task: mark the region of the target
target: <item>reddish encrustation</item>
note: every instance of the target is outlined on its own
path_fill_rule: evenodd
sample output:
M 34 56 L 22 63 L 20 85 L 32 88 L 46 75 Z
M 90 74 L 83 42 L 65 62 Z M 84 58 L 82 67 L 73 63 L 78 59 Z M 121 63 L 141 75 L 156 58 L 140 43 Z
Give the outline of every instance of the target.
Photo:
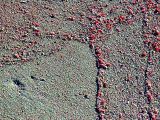
M 149 38 L 149 33 L 145 33 L 144 36 L 144 38 Z
M 157 118 L 155 114 L 152 114 L 151 119 L 152 120 L 157 120 Z
M 148 9 L 150 9 L 155 7 L 155 5 L 152 0 L 148 0 L 147 2 L 146 0 L 147 8 Z
M 107 120 L 105 118 L 105 114 L 104 113 L 100 113 L 99 117 L 100 115 L 100 120 Z
M 125 21 L 125 16 L 121 16 L 123 15 L 119 16 L 119 22 L 121 23 Z
M 96 35 L 95 34 L 91 34 L 89 37 L 90 40 L 95 40 L 96 39 Z
M 98 76 L 103 76 L 105 74 L 105 70 L 101 69 L 99 69 L 98 72 Z
M 107 82 L 105 80 L 103 83 L 103 87 L 106 88 L 107 88 Z
M 147 56 L 147 52 L 145 51 L 143 51 L 140 56 L 142 57 L 146 57 Z
M 99 58 L 98 59 L 98 64 L 105 64 L 105 62 L 101 57 Z
M 151 85 L 151 80 L 147 80 L 146 83 L 146 87 L 147 85 L 148 89 L 151 89 L 152 83 Z
M 107 102 L 104 98 L 101 98 L 100 100 L 100 104 L 104 106 Z
M 103 12 L 99 12 L 98 15 L 100 17 L 106 17 L 106 14 Z
M 102 50 L 96 47 L 95 52 L 96 56 L 99 57 L 102 55 Z
M 97 32 L 101 34 L 103 34 L 103 30 L 102 29 L 98 29 Z
M 157 6 L 154 12 L 154 13 L 159 14 L 160 14 L 160 6 Z
M 160 41 L 160 37 L 157 37 L 157 41 Z
M 0 63 L 0 67 L 3 67 L 3 64 Z
M 100 21 L 99 20 L 95 20 L 94 23 L 96 26 L 97 28 L 100 23 Z
M 117 33 L 118 32 L 121 32 L 120 28 L 116 28 Z
M 68 20 L 73 21 L 75 20 L 75 17 L 73 16 L 71 16 L 67 18 Z
M 131 6 L 127 6 L 128 10 L 128 13 L 132 15 L 134 15 L 133 8 Z
M 34 30 L 34 34 L 37 36 L 40 36 L 41 35 L 41 31 L 39 30 Z
M 148 90 L 146 93 L 147 99 L 148 97 L 148 101 L 150 104 L 153 99 L 153 97 L 150 91 Z
M 95 19 L 95 16 L 88 16 L 87 18 L 91 21 Z
M 40 27 L 40 23 L 36 22 L 32 22 L 32 26 L 33 25 L 36 27 Z
M 157 52 L 160 52 L 160 41 L 152 43 L 152 45 L 153 49 Z
M 142 13 L 146 13 L 147 9 L 143 6 L 141 6 L 141 11 Z
M 14 57 L 18 59 L 22 58 L 21 57 L 17 52 L 15 55 L 14 53 Z
M 152 40 L 148 39 L 143 41 L 145 45 L 146 44 L 150 44 L 152 42 L 150 41 Z
M 90 49 L 93 49 L 94 47 L 94 43 L 91 41 L 89 41 L 89 45 Z
M 96 32 L 96 27 L 90 27 L 89 30 L 89 32 L 94 33 Z
M 97 95 L 97 97 L 101 97 L 102 95 L 102 91 L 100 90 L 98 90 Z
M 86 43 L 86 41 L 83 37 L 82 39 L 80 39 L 81 44 L 82 43 Z
M 132 0 L 132 4 L 136 4 L 138 1 L 139 0 Z
M 107 29 L 110 30 L 112 29 L 113 25 L 109 23 L 107 23 L 106 26 Z
M 112 66 L 111 65 L 111 63 L 109 62 L 105 62 L 105 65 L 108 67 Z
M 159 112 L 157 108 L 154 108 L 153 111 L 154 114 L 158 114 L 158 112 Z
M 102 108 L 98 108 L 99 113 L 105 113 L 106 110 Z
M 149 55 L 148 60 L 149 63 L 153 63 L 152 57 Z
M 53 36 L 57 35 L 56 34 L 55 32 L 49 32 L 48 35 Z
M 158 109 L 154 109 L 148 113 L 151 115 L 151 120 L 157 120 L 158 114 Z

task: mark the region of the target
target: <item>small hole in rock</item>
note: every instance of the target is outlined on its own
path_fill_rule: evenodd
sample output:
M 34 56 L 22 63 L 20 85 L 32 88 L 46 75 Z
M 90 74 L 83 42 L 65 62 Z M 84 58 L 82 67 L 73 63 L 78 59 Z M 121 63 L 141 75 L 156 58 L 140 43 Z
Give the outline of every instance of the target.
M 89 99 L 88 95 L 84 95 L 84 98 Z
M 40 81 L 45 81 L 45 79 L 40 79 Z
M 31 79 L 36 80 L 37 78 L 35 76 L 31 76 Z
M 21 90 L 25 90 L 25 85 L 21 82 L 19 80 L 15 79 L 14 81 L 13 79 L 14 84 L 18 86 Z

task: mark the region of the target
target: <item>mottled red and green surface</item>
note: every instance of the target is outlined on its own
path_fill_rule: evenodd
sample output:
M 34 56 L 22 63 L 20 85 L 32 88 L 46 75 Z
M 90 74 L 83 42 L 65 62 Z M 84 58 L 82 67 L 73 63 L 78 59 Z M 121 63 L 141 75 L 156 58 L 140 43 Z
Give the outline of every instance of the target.
M 102 89 L 103 96 L 107 101 L 104 107 L 105 111 L 105 120 L 160 120 L 160 114 L 159 111 L 154 119 L 155 109 L 160 110 L 160 104 L 160 32 L 160 19 L 159 0 L 153 0 L 144 1 L 138 0 L 128 0 L 124 1 L 112 0 L 101 0 L 97 1 L 91 0 L 53 0 L 16 0 L 0 0 L 0 120 L 96 120 L 97 116 L 101 120 L 103 119 L 98 116 L 99 112 L 95 110 L 96 106 L 98 84 L 95 82 L 99 77 L 97 73 L 99 69 L 96 62 L 98 58 L 95 49 L 98 45 L 102 51 L 102 58 L 112 65 L 106 69 L 103 77 L 107 84 L 107 87 Z M 146 89 L 152 92 L 153 100 L 149 104 L 146 93 Z M 147 87 L 146 82 L 149 78 L 151 81 L 151 89 Z M 97 37 L 93 43 L 89 40 L 93 38 L 94 34 Z M 144 44 L 147 39 L 150 43 Z M 91 43 L 94 46 L 91 49 Z M 90 37 L 92 33 L 92 38 Z

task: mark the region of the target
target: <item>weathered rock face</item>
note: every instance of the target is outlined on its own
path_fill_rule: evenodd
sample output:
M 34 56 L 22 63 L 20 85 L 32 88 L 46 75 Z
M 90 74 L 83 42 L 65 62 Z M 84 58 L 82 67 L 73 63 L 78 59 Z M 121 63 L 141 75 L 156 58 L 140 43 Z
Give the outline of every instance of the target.
M 86 45 L 75 42 L 69 42 L 63 50 L 55 54 L 55 56 L 43 58 L 21 65 L 14 65 L 1 69 L 0 78 L 1 76 L 0 86 L 1 90 L 0 91 L 0 106 L 2 113 L 0 117 L 4 119 L 11 119 L 9 118 L 18 119 L 47 119 L 82 119 L 87 119 L 91 120 L 96 117 L 95 108 L 94 110 L 95 103 L 95 99 L 96 87 L 95 83 L 96 75 L 96 67 L 94 63 L 94 58 L 91 53 L 89 49 Z

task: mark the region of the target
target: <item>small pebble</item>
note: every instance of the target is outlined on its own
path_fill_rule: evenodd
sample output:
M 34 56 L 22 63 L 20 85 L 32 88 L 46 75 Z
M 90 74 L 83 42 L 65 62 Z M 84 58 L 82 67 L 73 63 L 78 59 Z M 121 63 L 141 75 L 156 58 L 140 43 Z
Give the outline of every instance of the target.
M 21 0 L 20 3 L 27 3 L 29 1 L 27 0 Z
M 160 100 L 160 95 L 157 96 L 158 100 Z
M 0 32 L 4 31 L 4 29 L 6 28 L 2 27 L 0 28 Z

